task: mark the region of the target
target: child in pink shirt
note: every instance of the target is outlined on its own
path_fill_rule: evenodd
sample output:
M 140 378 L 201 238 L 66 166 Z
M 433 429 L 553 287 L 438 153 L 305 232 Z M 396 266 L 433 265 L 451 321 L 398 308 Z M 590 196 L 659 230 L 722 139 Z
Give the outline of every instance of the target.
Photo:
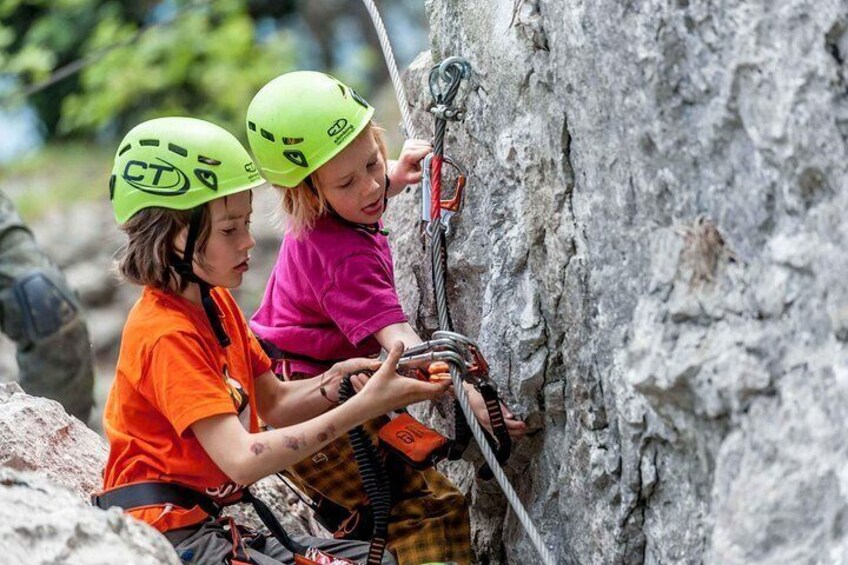
M 283 209 L 287 217 L 287 232 L 261 305 L 250 322 L 257 336 L 273 344 L 286 357 L 277 370 L 289 380 L 317 375 L 337 359 L 372 355 L 400 340 L 408 347 L 421 341 L 407 321 L 396 294 L 391 251 L 380 221 L 389 197 L 421 179 L 420 161 L 432 148 L 424 141 L 407 141 L 397 162 L 388 163 L 380 129 L 371 122 L 374 109 L 351 89 L 328 75 L 312 72 L 291 72 L 272 81 L 256 95 L 247 113 L 248 138 L 263 175 L 281 191 Z M 435 469 L 419 471 L 404 466 L 389 473 L 396 494 L 390 522 L 389 548 L 396 552 L 400 564 L 452 560 L 462 564 L 470 562 L 470 530 L 464 497 Z M 348 445 L 338 440 L 320 456 L 291 468 L 296 481 L 314 498 L 327 497 L 353 512 L 364 504 L 364 494 Z M 488 425 L 488 416 L 480 394 L 469 387 L 469 396 L 478 419 Z M 524 425 L 504 409 L 507 426 L 514 438 L 524 434 Z M 338 399 L 328 397 L 328 408 Z

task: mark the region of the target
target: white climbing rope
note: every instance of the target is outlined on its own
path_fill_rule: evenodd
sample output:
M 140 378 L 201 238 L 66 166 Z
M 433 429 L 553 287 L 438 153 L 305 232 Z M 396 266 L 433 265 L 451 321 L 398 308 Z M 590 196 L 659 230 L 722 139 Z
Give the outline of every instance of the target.
M 372 0 L 363 0 L 364 5 L 370 16 L 376 31 L 392 83 L 401 115 L 404 133 L 407 138 L 418 138 L 411 121 L 408 110 L 409 106 L 394 57 L 392 48 L 384 25 L 382 19 L 376 6 Z
M 462 385 L 462 380 L 455 368 L 452 365 L 450 371 L 455 393 L 474 437 L 495 478 L 500 486 L 512 508 L 545 565 L 555 565 L 556 562 L 551 551 L 546 545 L 505 474 L 483 433 L 482 428 L 478 422 L 470 406 L 466 391 Z
M 456 396 L 473 435 L 484 457 L 510 505 L 536 549 L 545 565 L 554 565 L 555 561 L 551 550 L 547 547 L 497 460 L 471 408 L 458 371 L 451 365 L 450 372 Z M 416 137 L 408 111 L 408 104 L 387 33 L 377 8 L 372 0 L 362 0 L 371 18 L 378 36 L 401 113 L 404 131 L 407 137 Z

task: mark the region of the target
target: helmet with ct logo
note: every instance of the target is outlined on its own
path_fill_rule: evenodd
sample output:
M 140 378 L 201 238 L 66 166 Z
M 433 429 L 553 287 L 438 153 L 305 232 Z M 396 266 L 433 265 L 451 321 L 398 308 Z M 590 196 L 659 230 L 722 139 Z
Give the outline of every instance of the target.
M 261 186 L 264 182 L 248 152 L 234 136 L 224 129 L 207 121 L 184 117 L 167 117 L 146 121 L 133 128 L 123 139 L 115 156 L 109 189 L 110 197 L 117 221 L 122 224 L 140 210 L 151 207 L 159 207 L 182 210 L 192 209 L 212 200 Z

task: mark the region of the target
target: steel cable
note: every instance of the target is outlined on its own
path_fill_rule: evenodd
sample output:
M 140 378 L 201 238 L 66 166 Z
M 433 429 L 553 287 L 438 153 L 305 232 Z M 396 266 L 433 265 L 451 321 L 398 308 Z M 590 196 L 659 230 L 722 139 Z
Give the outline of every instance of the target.
M 509 503 L 534 545 L 545 565 L 554 565 L 555 561 L 550 550 L 545 544 L 500 465 L 471 409 L 467 394 L 462 385 L 463 381 L 456 367 L 451 364 L 450 371 L 451 377 L 458 403 L 486 461 Z M 434 285 L 440 328 L 452 329 L 447 302 L 445 284 L 446 252 L 443 226 L 437 215 L 435 220 L 431 220 L 431 238 Z M 394 88 L 401 114 L 405 132 L 408 137 L 416 137 L 408 112 L 408 105 L 387 34 L 378 10 L 372 0 L 362 0 L 374 24 Z M 435 160 L 433 174 L 436 178 L 436 183 L 440 182 L 441 161 L 444 153 L 444 135 L 447 122 L 443 119 L 436 119 Z M 458 91 L 460 80 L 454 80 L 443 97 L 451 102 Z M 435 209 L 430 209 L 433 214 L 438 214 L 440 204 L 435 199 Z M 436 100 L 440 103 L 447 103 L 442 100 Z

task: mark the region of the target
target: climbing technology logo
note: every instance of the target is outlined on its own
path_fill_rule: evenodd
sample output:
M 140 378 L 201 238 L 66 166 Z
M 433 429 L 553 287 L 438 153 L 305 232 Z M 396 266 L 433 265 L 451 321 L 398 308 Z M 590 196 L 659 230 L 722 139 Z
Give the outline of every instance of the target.
M 336 135 L 341 132 L 344 127 L 348 124 L 347 120 L 344 118 L 340 118 L 333 123 L 331 127 L 327 131 L 328 135 L 332 137 Z
M 347 119 L 343 118 L 338 118 L 327 131 L 327 134 L 332 138 L 335 145 L 342 145 L 355 129 L 355 127 L 349 123 Z
M 410 431 L 406 430 L 401 430 L 396 433 L 396 437 L 402 442 L 409 445 L 414 443 L 417 435 L 420 436 L 420 434 L 416 434 L 414 430 Z
M 248 172 L 248 181 L 253 181 L 260 177 L 260 173 L 258 172 L 255 164 L 251 161 L 250 161 L 244 165 L 244 169 L 247 174 Z
M 425 435 L 422 431 L 422 426 L 419 422 L 412 420 L 395 431 L 395 437 L 404 444 L 410 445 L 414 444 L 417 440 L 421 440 L 425 439 Z
M 305 156 L 301 151 L 297 150 L 284 150 L 283 154 L 289 161 L 298 166 L 305 168 L 309 166 L 307 160 Z
M 129 184 L 138 190 L 150 194 L 161 196 L 178 196 L 188 191 L 190 183 L 187 175 L 180 169 L 174 165 L 158 157 L 155 159 L 161 163 L 152 163 L 136 160 L 128 161 L 121 176 Z

